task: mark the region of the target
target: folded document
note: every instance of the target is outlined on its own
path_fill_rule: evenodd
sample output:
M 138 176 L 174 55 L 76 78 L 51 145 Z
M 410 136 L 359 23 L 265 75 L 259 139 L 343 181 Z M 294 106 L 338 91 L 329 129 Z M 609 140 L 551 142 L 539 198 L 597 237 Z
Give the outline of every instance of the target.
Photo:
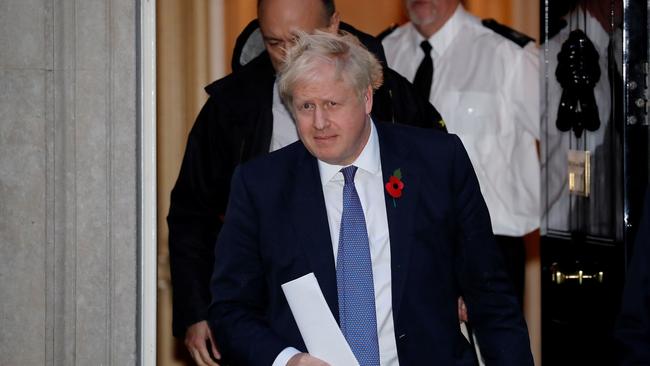
M 312 272 L 306 275 L 281 285 L 306 346 L 309 354 L 322 360 L 333 366 L 355 366 L 359 365 L 328 306 L 316 278 Z

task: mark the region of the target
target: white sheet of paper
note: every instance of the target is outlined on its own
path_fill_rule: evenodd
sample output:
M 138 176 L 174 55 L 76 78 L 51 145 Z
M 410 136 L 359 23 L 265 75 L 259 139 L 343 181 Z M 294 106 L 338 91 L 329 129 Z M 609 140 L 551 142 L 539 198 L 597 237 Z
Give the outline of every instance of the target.
M 297 279 L 286 283 L 281 286 L 287 299 L 292 312 L 309 353 L 333 366 L 355 366 L 359 365 L 328 306 L 316 278 L 312 272 Z

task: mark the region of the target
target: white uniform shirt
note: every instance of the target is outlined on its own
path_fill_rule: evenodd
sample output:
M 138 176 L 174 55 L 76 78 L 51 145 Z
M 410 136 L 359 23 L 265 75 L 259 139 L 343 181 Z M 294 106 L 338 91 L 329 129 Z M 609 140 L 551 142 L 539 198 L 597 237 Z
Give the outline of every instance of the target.
M 351 164 L 358 167 L 354 180 L 357 192 L 362 206 L 368 233 L 374 285 L 380 359 L 380 366 L 399 366 L 392 310 L 391 263 L 390 243 L 384 191 L 384 183 L 382 174 L 379 143 L 375 125 L 371 122 L 371 133 L 367 143 L 357 160 Z M 340 231 L 340 224 L 343 206 L 343 194 L 344 178 L 340 170 L 346 166 L 331 165 L 324 162 L 318 161 L 320 175 L 324 196 L 335 262 L 337 257 Z M 292 348 L 287 348 L 280 353 L 273 365 L 283 365 L 298 351 Z
M 480 187 L 490 213 L 494 234 L 510 236 L 521 236 L 539 227 L 540 217 L 540 167 L 535 140 L 539 140 L 539 61 L 537 49 L 530 43 L 525 49 L 496 33 L 481 24 L 480 20 L 467 12 L 459 5 L 454 14 L 439 31 L 429 39 L 433 49 L 434 73 L 430 101 L 439 111 L 445 120 L 448 131 L 457 134 L 463 142 L 478 177 Z M 387 36 L 383 41 L 388 65 L 412 81 L 424 55 L 419 45 L 423 39 L 411 23 L 406 23 Z

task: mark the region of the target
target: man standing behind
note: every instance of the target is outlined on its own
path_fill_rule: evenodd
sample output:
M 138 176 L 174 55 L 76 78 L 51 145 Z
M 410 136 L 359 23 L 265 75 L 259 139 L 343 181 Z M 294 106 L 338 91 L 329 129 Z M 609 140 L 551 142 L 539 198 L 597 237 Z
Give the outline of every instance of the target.
M 490 213 L 493 229 L 503 253 L 520 302 L 523 298 L 525 255 L 523 236 L 540 227 L 540 166 L 535 144 L 539 137 L 539 63 L 537 50 L 530 39 L 493 22 L 483 22 L 466 12 L 459 0 L 404 0 L 410 21 L 383 38 L 383 42 L 389 66 L 411 80 L 420 93 L 438 107 L 445 119 L 449 132 L 457 134 L 463 142 L 478 177 L 481 189 Z
M 278 81 L 280 95 L 295 119 L 300 141 L 238 167 L 233 176 L 228 211 L 215 248 L 215 263 L 211 289 L 213 298 L 209 320 L 226 361 L 238 365 L 323 365 L 322 361 L 306 354 L 306 348 L 280 285 L 313 272 L 329 307 L 360 365 L 470 365 L 473 359 L 472 347 L 458 331 L 457 296 L 463 294 L 484 356 L 490 365 L 532 365 L 526 326 L 508 280 L 491 229 L 489 216 L 470 162 L 459 139 L 453 135 L 374 121 L 369 115 L 375 101 L 372 92 L 382 83 L 382 69 L 377 60 L 352 37 L 318 32 L 314 35 L 300 34 L 287 56 Z

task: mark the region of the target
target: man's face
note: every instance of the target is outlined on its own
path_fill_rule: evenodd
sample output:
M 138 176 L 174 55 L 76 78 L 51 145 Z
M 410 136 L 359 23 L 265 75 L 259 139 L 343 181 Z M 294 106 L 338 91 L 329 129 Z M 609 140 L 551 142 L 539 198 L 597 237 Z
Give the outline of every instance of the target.
M 364 97 L 360 98 L 350 83 L 336 74 L 335 66 L 325 61 L 319 61 L 318 71 L 310 73 L 310 77 L 297 81 L 292 90 L 293 98 L 293 108 L 297 129 L 301 140 L 309 152 L 321 161 L 336 165 L 349 165 L 358 157 L 368 140 L 370 132 L 370 121 L 368 115 L 372 106 L 372 90 L 369 86 Z
M 425 26 L 440 23 L 444 23 L 450 14 L 455 10 L 459 3 L 459 0 L 405 0 L 406 8 L 411 22 L 416 25 L 421 26 Z
M 285 50 L 290 47 L 295 37 L 296 31 L 302 31 L 308 33 L 312 33 L 317 29 L 334 32 L 338 31 L 338 15 L 333 16 L 331 20 L 327 18 L 323 4 L 321 0 L 263 0 L 258 9 L 258 18 L 266 49 L 268 52 L 275 70 L 279 70 L 284 58 Z

